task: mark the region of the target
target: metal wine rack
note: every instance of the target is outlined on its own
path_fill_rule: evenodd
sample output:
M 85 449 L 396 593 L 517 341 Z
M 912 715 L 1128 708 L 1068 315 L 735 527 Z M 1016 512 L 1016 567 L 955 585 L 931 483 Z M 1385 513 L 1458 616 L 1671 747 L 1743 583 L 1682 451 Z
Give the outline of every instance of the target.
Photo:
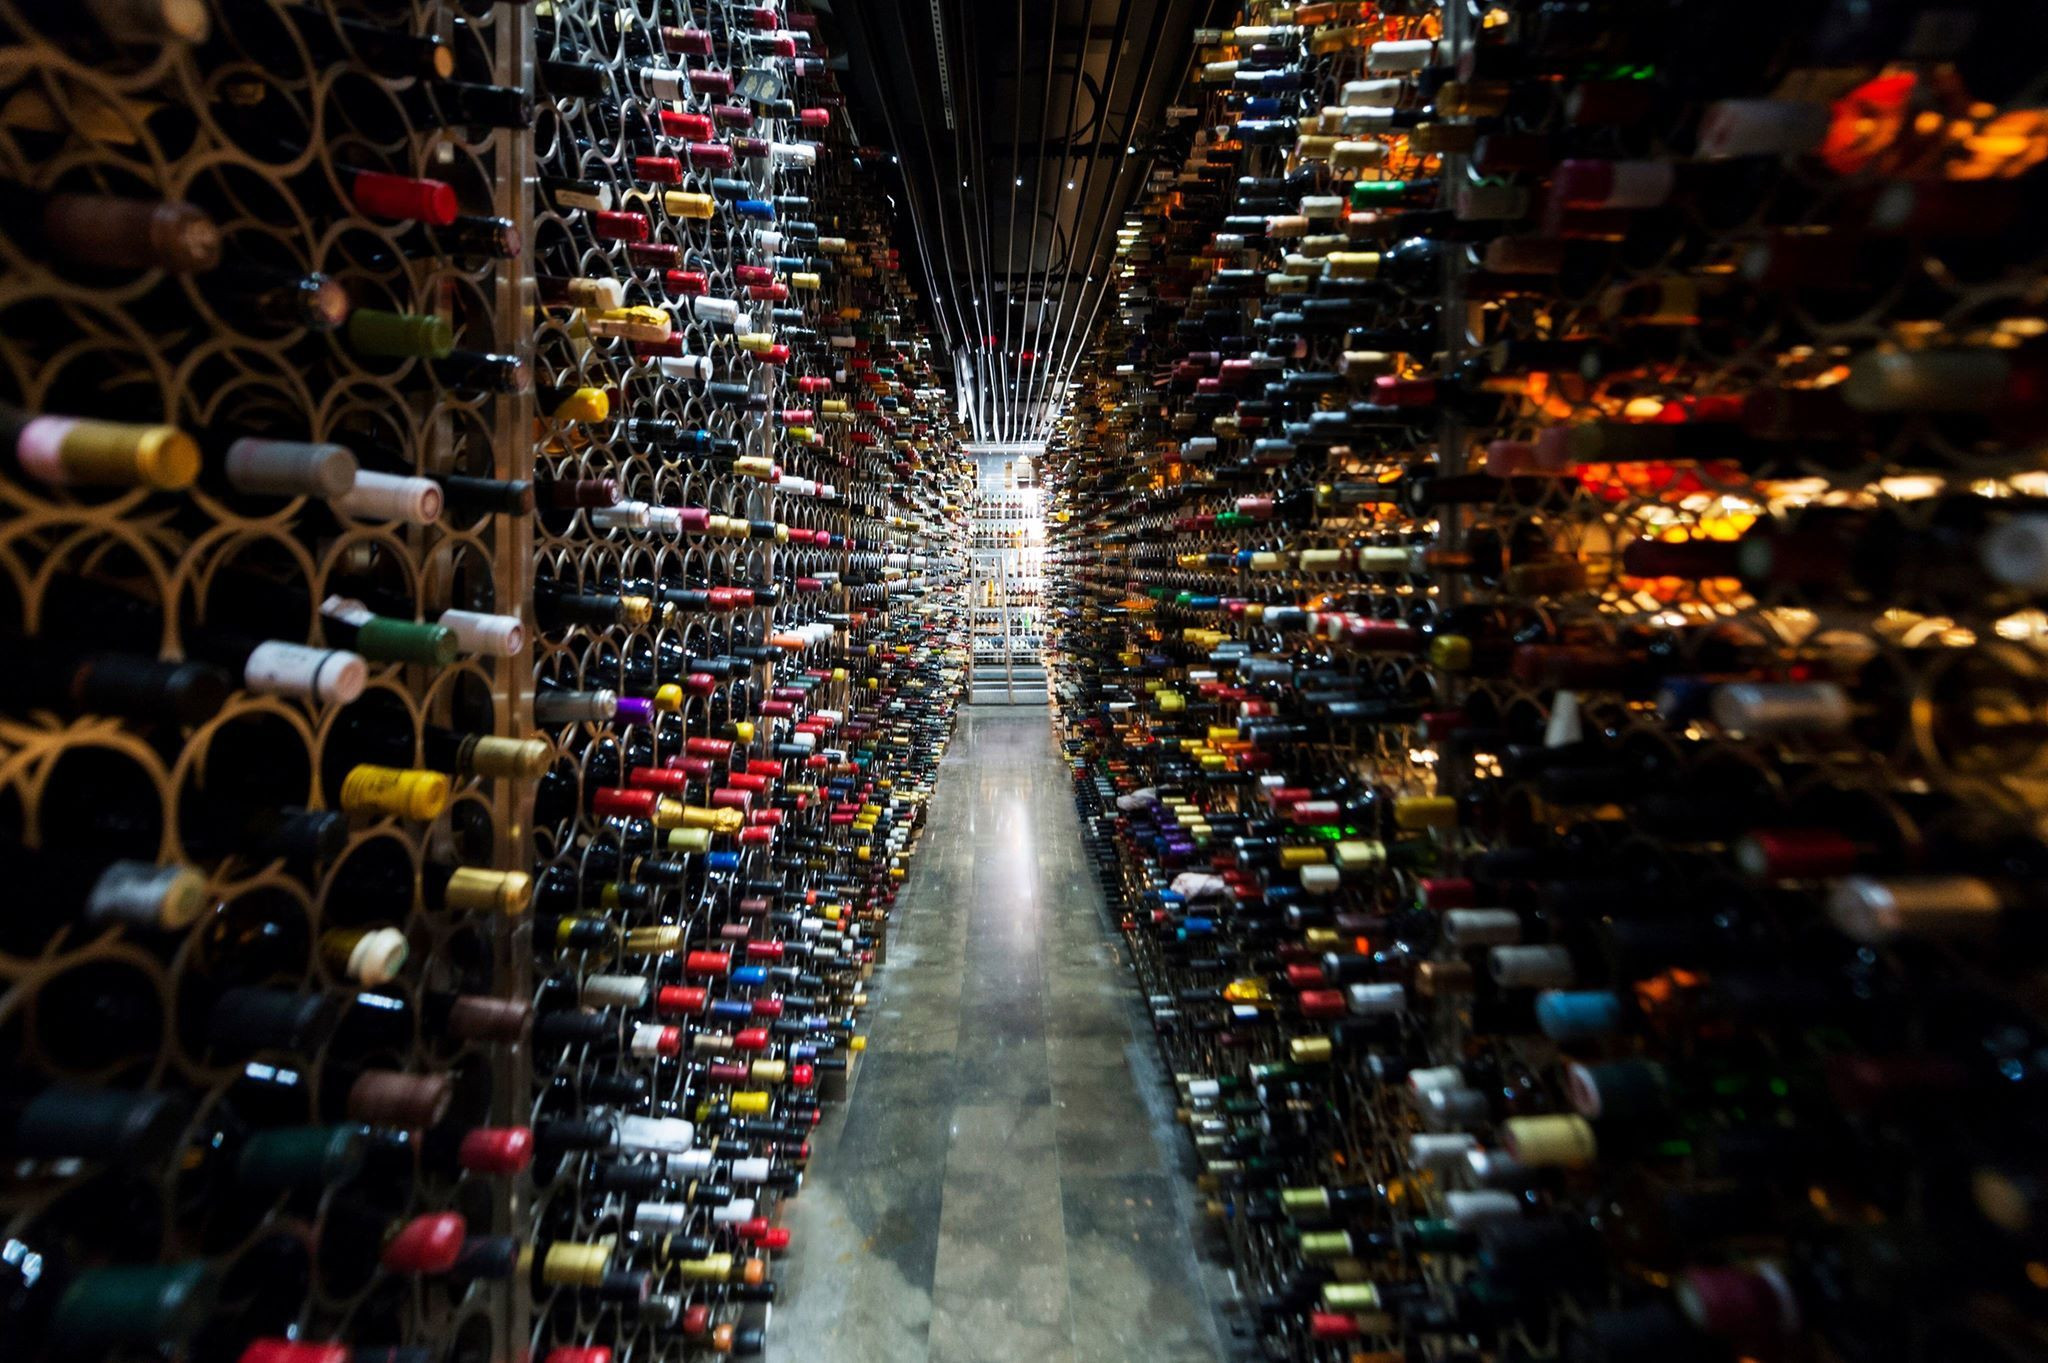
M 1217 665 L 1187 632 L 1213 630 L 1258 654 L 1373 682 L 1362 694 L 1413 700 L 1442 727 L 1330 722 L 1328 737 L 1285 749 L 1289 785 L 1343 779 L 1403 796 L 1451 796 L 1491 824 L 1403 831 L 1429 844 L 1435 868 L 1346 876 L 1343 902 L 1383 923 L 1424 904 L 1424 876 L 1458 876 L 1491 846 L 1573 824 L 1577 843 L 1536 843 L 1572 863 L 1548 874 L 1623 880 L 1651 907 L 1710 918 L 1726 942 L 1817 992 L 1824 961 L 1897 1014 L 1856 1020 L 1888 1059 L 2007 1044 L 2009 1078 L 2043 1018 L 2034 964 L 1972 940 L 1852 941 L 1829 924 L 1818 875 L 1746 869 L 1733 844 L 1746 826 L 1836 831 L 1909 865 L 1927 843 L 1984 847 L 1987 876 L 2004 847 L 2041 836 L 2048 799 L 2042 776 L 2043 616 L 2037 587 L 1981 588 L 1967 535 L 1943 561 L 1869 555 L 1744 584 L 1735 573 L 1630 573 L 1628 564 L 1679 563 L 1758 525 L 1794 529 L 1841 509 L 1875 511 L 1912 535 L 1943 525 L 1944 495 L 1969 493 L 2030 511 L 2048 476 L 2040 441 L 1936 402 L 1852 418 L 1836 401 L 1873 357 L 1943 344 L 2016 349 L 2035 334 L 2048 249 L 2038 234 L 1929 215 L 1918 229 L 1853 235 L 1879 202 L 1903 220 L 1899 186 L 2011 180 L 2048 155 L 2023 60 L 1989 51 L 1925 29 L 1896 56 L 1798 60 L 1814 33 L 1792 34 L 1775 93 L 1858 111 L 1861 139 L 1804 159 L 1751 157 L 1669 207 L 1517 233 L 1568 238 L 1569 268 L 1502 291 L 1508 267 L 1454 238 L 1442 288 L 1389 289 L 1365 328 L 1440 332 L 1435 352 L 1388 364 L 1390 376 L 1443 375 L 1512 343 L 1607 334 L 1676 277 L 1701 296 L 1665 306 L 1669 352 L 1633 382 L 1562 372 L 1520 394 L 1497 430 L 1474 431 L 1451 400 L 1333 455 L 1308 443 L 1247 482 L 1208 475 L 1251 451 L 1250 433 L 1195 450 L 1212 425 L 1173 360 L 1292 301 L 1207 292 L 1191 264 L 1231 201 L 1154 204 L 1148 276 L 1106 330 L 1082 399 L 1052 450 L 1054 506 L 1072 514 L 1054 552 L 1070 607 L 1055 690 L 1083 776 L 1079 787 L 1171 1067 L 1184 1076 L 1233 1075 L 1288 1058 L 1290 995 L 1273 969 L 1265 1025 L 1214 1024 L 1213 996 L 1234 975 L 1149 921 L 1177 868 L 1206 868 L 1215 843 L 1165 866 L 1150 839 L 1172 816 L 1117 809 L 1111 798 L 1143 785 L 1197 800 L 1208 812 L 1264 811 L 1256 763 L 1221 762 L 1167 710 L 1117 668 L 1133 653 L 1171 679 Z M 1851 1042 L 1818 1028 L 1769 1062 L 1825 1074 L 1842 1110 L 1798 1110 L 1869 1178 L 1742 1176 L 1745 1191 L 1794 1223 L 1833 1194 L 1831 1236 L 1889 1235 L 1973 1256 L 1958 1276 L 1990 1283 L 2021 1245 L 1986 1226 L 1931 1153 L 1955 1141 L 1988 1160 L 2010 1153 L 1993 1117 L 1930 1113 L 1843 1063 Z M 1407 1164 L 1415 1108 L 1355 1058 L 1340 1056 L 1286 1119 L 1319 1152 L 1280 1181 L 1378 1188 L 1377 1225 L 1443 1216 L 1447 1175 Z M 1187 524 L 1245 494 L 1311 496 L 1319 483 L 1507 469 L 1561 429 L 1626 422 L 1641 444 L 1563 472 L 1519 462 L 1496 490 L 1425 509 L 1326 506 L 1298 523 Z M 1450 55 L 1537 7 L 1446 5 L 1320 6 L 1328 47 L 1301 45 L 1303 126 L 1362 76 L 1368 43 L 1432 37 Z M 1664 673 L 1847 677 L 1855 713 L 1837 727 L 1745 729 L 1611 661 L 1660 639 L 1680 646 Z M 1651 102 L 1601 128 L 1566 105 L 1571 83 L 1532 81 L 1482 127 L 1501 144 L 1557 138 L 1574 156 L 1690 160 L 1711 134 Z M 1993 1354 L 2029 1329 L 1987 1307 L 1958 1344 L 1962 1305 L 1860 1299 L 1861 1324 L 1830 1318 L 1834 1356 L 1916 1359 Z M 1373 642 L 1354 622 L 1424 629 L 1457 607 L 1563 648 L 1549 667 L 1473 666 Z M 1666 79 L 1676 105 L 1727 93 L 1713 64 L 1724 7 L 1672 6 L 1652 68 L 1618 75 L 1596 93 L 1618 104 Z M 1282 1292 L 1306 1267 L 1295 1226 L 1246 1214 L 1259 1193 L 1224 1174 L 1210 1186 L 1250 1302 Z M 1471 954 L 1424 940 L 1444 993 L 1412 984 L 1393 1055 L 1449 1064 L 1487 1047 L 1452 979 Z M 1371 573 L 1346 556 L 1366 547 L 1464 543 L 1481 527 L 1570 570 L 1544 576 Z M 1475 1334 L 1486 1357 L 1596 1356 L 1589 1321 L 1628 1297 L 1619 1267 L 1595 1284 L 1561 1288 L 1548 1327 Z M 1583 734 L 1640 783 L 1550 787 L 1502 768 L 1510 743 L 1534 750 Z M 1362 181 L 1423 176 L 1490 196 L 1537 184 L 1542 170 L 1483 177 L 1455 135 L 1444 154 L 1360 171 Z M 1261 1318 L 1268 1356 L 1333 1361 L 1362 1346 L 1309 1334 L 1305 1307 Z M 1529 1029 L 1501 1043 L 1503 1071 L 1541 1087 L 1572 1054 Z M 1725 423 L 1724 458 L 1702 443 L 1643 453 L 1660 402 L 1666 419 Z M 1542 1185 L 1561 1212 L 1598 1221 L 1598 1176 Z M 1288 147 L 1248 145 L 1227 175 L 1279 176 L 1300 166 Z M 1421 1273 L 1448 1302 L 1467 1256 L 1424 1252 Z M 1338 371 L 1343 343 L 1329 338 L 1285 360 L 1287 371 Z M 1225 263 L 1264 276 L 1293 245 L 1276 237 Z M 1323 612 L 1281 631 L 1231 602 Z M 1208 127 L 1228 124 L 1227 87 L 1194 87 Z M 1207 312 L 1233 324 L 1176 334 L 1159 320 Z M 1448 1343 L 1366 1329 L 1413 1356 Z M 1286 25 L 1284 7 L 1252 5 L 1238 22 Z M 1726 1174 L 1696 1152 L 1671 1181 Z M 1672 797 L 1628 823 L 1643 788 Z M 1353 380 L 1326 405 L 1370 399 Z M 1955 112 L 1955 80 L 1971 82 L 1968 113 Z M 1319 572 L 1298 555 L 1338 550 Z M 1759 388 L 1779 406 L 1736 405 Z M 1328 950 L 1367 951 L 1334 932 Z
M 75 1263 L 211 1260 L 224 1306 L 250 1332 L 395 1346 L 448 1339 L 453 1358 L 505 1358 L 523 1330 L 521 1293 L 457 1280 L 370 1282 L 328 1249 L 362 1183 L 252 1202 L 207 1164 L 206 1137 L 239 1067 L 208 1051 L 202 1027 L 207 993 L 231 982 L 320 991 L 345 982 L 315 945 L 327 928 L 374 920 L 403 930 L 410 964 L 378 991 L 420 1006 L 430 989 L 521 995 L 527 961 L 511 944 L 517 917 L 431 908 L 418 883 L 422 861 L 523 870 L 525 791 L 514 781 L 466 780 L 431 823 L 355 818 L 343 849 L 316 869 L 209 852 L 192 845 L 192 822 L 224 795 L 316 809 L 334 805 L 339 708 L 237 692 L 212 720 L 181 732 L 35 713 L 0 719 L 0 790 L 13 832 L 31 846 L 69 828 L 94 831 L 74 855 L 191 863 L 205 873 L 207 910 L 188 931 L 152 936 L 62 928 L 38 950 L 0 957 L 0 1021 L 14 1086 L 61 1082 L 181 1090 L 193 1096 L 188 1134 L 163 1168 L 37 1166 L 0 1188 L 7 1239 L 60 1250 Z M 522 271 L 503 262 L 418 254 L 417 227 L 337 210 L 339 160 L 451 184 L 466 213 L 523 220 L 525 142 L 508 130 L 416 126 L 407 111 L 420 83 L 374 76 L 354 62 L 323 7 L 221 0 L 204 43 L 115 44 L 67 6 L 0 5 L 0 174 L 29 191 L 84 190 L 193 202 L 219 226 L 225 261 L 256 260 L 341 281 L 354 304 L 445 318 L 463 347 L 512 355 L 527 347 Z M 0 387 L 24 410 L 122 415 L 220 436 L 256 407 L 317 440 L 374 436 L 385 473 L 527 479 L 532 403 L 525 394 L 465 395 L 433 384 L 424 359 L 372 360 L 312 330 L 254 331 L 210 305 L 204 276 L 65 267 L 0 234 Z M 54 574 L 119 580 L 162 609 L 164 655 L 179 657 L 181 627 L 237 591 L 222 569 L 256 565 L 298 585 L 309 641 L 334 578 L 371 562 L 380 582 L 429 618 L 451 606 L 524 616 L 529 592 L 524 517 L 448 513 L 428 527 L 326 516 L 308 499 L 244 498 L 203 485 L 186 492 L 67 490 L 0 483 L 0 562 L 15 626 L 35 635 Z M 530 663 L 525 651 L 447 665 L 373 664 L 363 702 L 420 723 L 508 737 L 530 734 Z M 531 39 L 517 7 L 410 3 L 335 9 L 398 33 L 438 37 L 467 79 L 525 86 Z M 462 1114 L 479 1123 L 512 1124 L 526 1111 L 524 1055 L 425 1035 L 377 1058 L 399 1068 L 453 1072 Z M 516 1231 L 519 1198 L 486 1179 L 459 1184 L 425 1167 L 378 1186 L 375 1205 L 391 1218 L 456 1209 L 476 1236 Z

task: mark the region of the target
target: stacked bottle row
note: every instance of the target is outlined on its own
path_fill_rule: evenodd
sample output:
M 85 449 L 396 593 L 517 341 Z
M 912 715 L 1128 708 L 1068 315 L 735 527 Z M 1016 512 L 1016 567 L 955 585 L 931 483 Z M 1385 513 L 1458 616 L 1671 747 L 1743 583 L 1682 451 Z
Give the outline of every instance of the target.
M 858 1053 L 857 1014 L 965 670 L 956 619 L 957 438 L 908 316 L 885 223 L 834 118 L 824 55 L 768 8 L 668 5 L 643 27 L 569 4 L 315 5 L 294 0 L 0 4 L 0 157 L 14 186 L 0 239 L 6 678 L 0 704 L 0 852 L 19 889 L 0 933 L 1 1359 L 185 1356 L 199 1363 L 330 1363 L 374 1353 L 420 1362 L 757 1351 L 780 1200 L 800 1183 L 807 1129 Z M 661 202 L 633 197 L 662 156 L 580 160 L 575 138 L 701 121 Z M 621 205 L 586 211 L 562 182 L 570 169 Z M 606 235 L 641 205 L 639 255 Z M 747 197 L 713 163 L 721 148 L 746 162 Z
M 510 550 L 531 507 L 521 402 L 476 381 L 468 357 L 517 351 L 521 329 L 497 286 L 522 241 L 510 214 L 517 9 L 433 4 L 342 12 L 268 0 L 5 6 L 0 152 L 10 189 L 0 241 L 0 387 L 8 424 L 0 492 L 8 663 L 0 712 L 0 844 L 13 891 L 1 933 L 0 1192 L 0 1355 L 27 1360 L 166 1352 L 201 1360 L 319 1361 L 374 1348 L 417 1359 L 504 1357 L 523 1332 L 497 1263 L 517 1245 L 508 1178 L 526 1159 L 525 1095 L 502 1078 L 529 1013 L 503 942 L 529 895 L 512 814 L 552 755 L 514 700 L 527 673 L 524 600 Z
M 1149 1000 L 1216 1214 L 1270 1357 L 2014 1359 L 2038 1355 L 2048 1312 L 2041 1248 L 2044 1025 L 2031 885 L 2042 862 L 2044 465 L 2037 165 L 2047 150 L 2034 17 L 1987 3 L 1618 4 L 1599 0 L 1250 6 L 1205 46 L 1174 131 L 1185 156 L 1120 234 L 1118 300 L 1051 460 L 1057 686 L 1082 812 Z
M 865 989 L 962 683 L 958 613 L 959 439 L 909 319 L 869 154 L 852 146 L 813 31 L 776 7 L 661 4 L 623 22 L 616 5 L 557 1 L 538 17 L 533 253 L 541 309 L 536 319 L 535 713 L 557 752 L 532 809 L 534 1025 L 534 1359 L 759 1355 L 789 1234 L 779 1208 L 800 1186 L 821 1107 L 858 1060 Z

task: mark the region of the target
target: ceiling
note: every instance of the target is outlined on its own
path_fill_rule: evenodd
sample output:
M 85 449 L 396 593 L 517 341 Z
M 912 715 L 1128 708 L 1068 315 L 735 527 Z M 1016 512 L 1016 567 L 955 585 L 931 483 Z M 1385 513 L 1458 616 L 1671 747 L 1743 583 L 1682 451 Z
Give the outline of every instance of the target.
M 1156 161 L 1170 169 L 1192 130 L 1192 121 L 1168 119 L 1168 106 L 1187 76 L 1193 36 L 1228 0 L 811 0 L 847 99 L 857 137 L 893 157 L 901 178 L 893 204 L 914 247 L 903 260 L 914 281 L 922 276 L 932 320 L 953 360 L 963 414 L 977 440 L 1042 439 L 1056 414 L 1067 376 L 1109 291 L 1116 231 Z

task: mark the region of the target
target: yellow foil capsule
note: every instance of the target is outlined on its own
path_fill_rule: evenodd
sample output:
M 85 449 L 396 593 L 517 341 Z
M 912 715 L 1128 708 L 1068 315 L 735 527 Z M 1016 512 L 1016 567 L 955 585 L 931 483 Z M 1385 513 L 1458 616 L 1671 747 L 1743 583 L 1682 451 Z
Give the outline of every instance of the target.
M 1394 816 L 1396 826 L 1404 830 L 1440 829 L 1455 827 L 1458 821 L 1458 805 L 1454 798 L 1442 796 L 1401 798 L 1395 801 Z
M 715 203 L 711 195 L 681 191 L 668 191 L 663 196 L 664 209 L 672 216 L 689 219 L 707 220 L 713 217 L 715 212 Z
M 446 907 L 463 911 L 492 912 L 514 915 L 526 912 L 531 896 L 531 877 L 523 871 L 501 871 L 478 867 L 458 867 L 452 873 L 442 895 Z
M 570 422 L 596 422 L 606 420 L 610 412 L 609 396 L 603 389 L 585 387 L 572 390 L 557 403 L 553 409 L 543 414 L 552 419 Z
M 548 769 L 554 758 L 553 744 L 539 737 L 522 739 L 484 736 L 476 738 L 467 746 L 464 762 L 468 770 L 482 777 L 522 780 L 535 780 Z
M 1583 1118 L 1573 1113 L 1508 1118 L 1502 1125 L 1505 1148 L 1517 1161 L 1532 1167 L 1586 1168 L 1597 1160 L 1597 1141 L 1593 1127 Z
M 630 929 L 624 935 L 624 950 L 636 954 L 663 954 L 680 950 L 684 931 L 679 926 L 664 926 Z
M 590 1244 L 559 1242 L 549 1246 L 544 1253 L 541 1270 L 543 1281 L 554 1286 L 596 1287 L 601 1285 L 608 1270 L 611 1256 L 611 1246 L 602 1243 Z
M 43 416 L 28 419 L 17 437 L 17 461 L 25 472 L 55 485 L 140 486 L 177 491 L 193 484 L 201 468 L 201 455 L 194 439 L 171 426 L 118 423 L 65 417 Z
M 669 851 L 687 853 L 702 853 L 711 850 L 712 833 L 709 828 L 680 827 L 669 831 L 665 846 Z
M 724 1281 L 732 1275 L 735 1257 L 730 1254 L 713 1254 L 702 1259 L 678 1261 L 677 1267 L 685 1279 L 697 1281 Z
M 450 794 L 450 780 L 442 773 L 363 764 L 355 767 L 344 778 L 340 793 L 341 808 L 349 814 L 374 814 L 419 821 L 431 821 L 446 809 Z

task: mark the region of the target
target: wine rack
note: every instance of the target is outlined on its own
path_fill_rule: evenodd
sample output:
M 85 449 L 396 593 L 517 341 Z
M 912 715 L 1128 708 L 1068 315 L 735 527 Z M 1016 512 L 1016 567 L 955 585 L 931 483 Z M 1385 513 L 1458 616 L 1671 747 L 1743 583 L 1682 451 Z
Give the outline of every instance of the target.
M 1450 3 L 1251 5 L 1207 43 L 1179 131 L 1178 168 L 1124 228 L 1117 304 L 1052 457 L 1058 704 L 1090 829 L 1257 1335 L 1270 1358 L 2015 1359 L 2039 1354 L 2046 1303 L 2033 1277 L 2041 1011 L 2028 879 L 2041 857 L 2041 510 L 2044 410 L 2032 390 L 2044 239 L 2010 216 L 2040 191 L 2037 65 L 1985 5 L 1629 6 Z
M 962 686 L 955 565 L 941 553 L 961 505 L 958 443 L 864 168 L 802 14 L 742 4 L 14 0 L 0 6 L 0 171 L 15 184 L 0 221 L 0 384 L 10 437 L 0 497 L 10 677 L 0 707 L 0 844 L 19 896 L 0 935 L 1 1358 L 182 1356 L 208 1363 L 650 1358 L 757 1352 L 773 1289 L 777 1201 L 800 1185 L 807 1125 L 857 1065 L 862 992 Z

